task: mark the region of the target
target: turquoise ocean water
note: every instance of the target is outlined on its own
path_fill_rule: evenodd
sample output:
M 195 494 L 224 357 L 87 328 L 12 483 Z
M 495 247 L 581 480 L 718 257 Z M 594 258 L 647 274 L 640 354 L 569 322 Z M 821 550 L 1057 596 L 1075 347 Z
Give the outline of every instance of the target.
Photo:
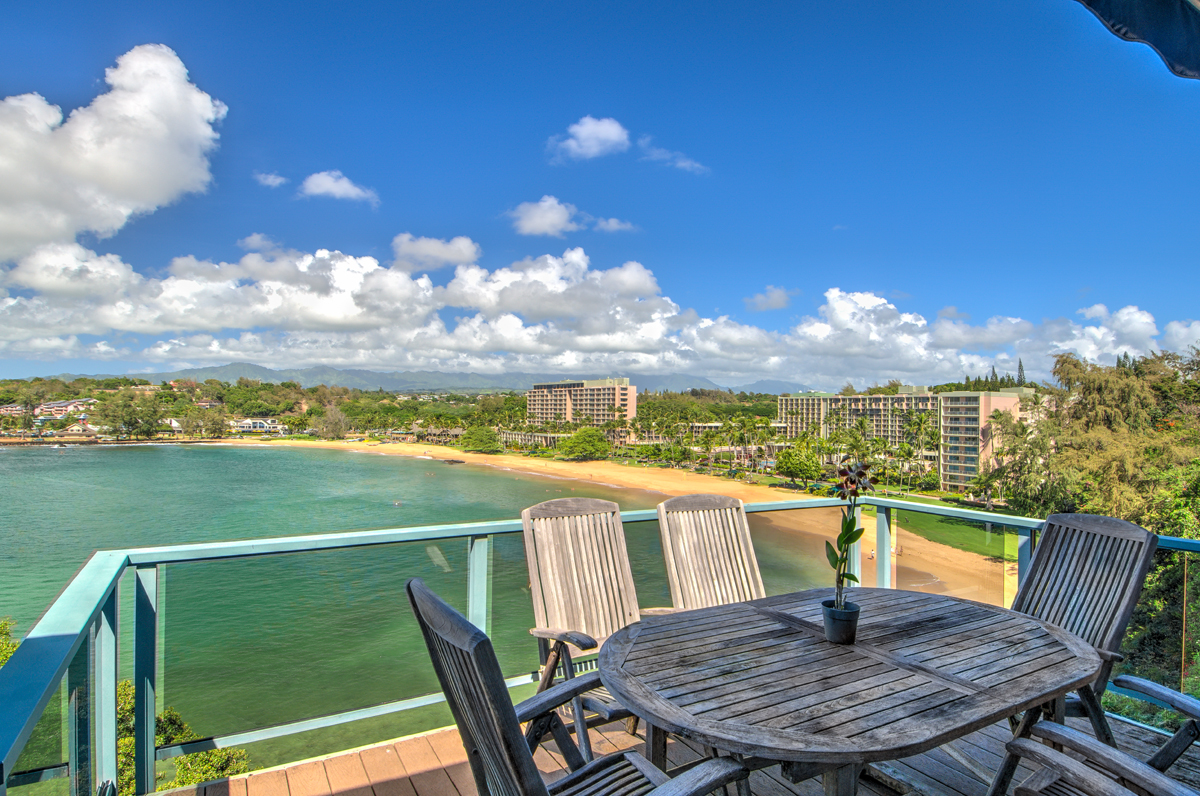
M 13 616 L 24 634 L 94 549 L 239 539 L 512 518 L 525 507 L 555 497 L 586 496 L 612 499 L 628 510 L 654 507 L 662 494 L 522 474 L 497 468 L 347 451 L 206 445 L 147 445 L 143 446 L 0 449 L 0 616 Z M 201 735 L 226 734 L 388 702 L 438 690 L 403 592 L 404 580 L 419 575 L 463 611 L 466 606 L 466 541 L 451 541 L 164 566 L 160 569 L 161 641 L 160 707 L 170 704 Z M 491 553 L 491 633 L 507 677 L 537 668 L 536 644 L 528 634 L 532 612 L 520 533 L 497 537 Z M 383 740 L 451 722 L 443 707 L 432 707 L 248 746 L 255 768 Z M 830 583 L 818 539 L 790 531 L 783 515 L 751 517 L 755 543 L 769 594 Z M 656 524 L 626 524 L 631 561 L 642 606 L 670 605 Z M 128 633 L 122 632 L 121 668 L 127 677 L 130 655 Z M 123 588 L 122 630 L 129 630 L 129 588 Z

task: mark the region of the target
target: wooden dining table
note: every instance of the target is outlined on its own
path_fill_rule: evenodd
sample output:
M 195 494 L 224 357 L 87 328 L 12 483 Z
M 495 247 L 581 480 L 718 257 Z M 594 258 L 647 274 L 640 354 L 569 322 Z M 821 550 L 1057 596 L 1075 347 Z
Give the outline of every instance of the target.
M 1093 647 L 1070 633 L 1025 614 L 949 596 L 887 589 L 855 588 L 848 597 L 862 607 L 856 644 L 838 645 L 824 640 L 821 601 L 833 597 L 833 589 L 817 589 L 704 609 L 646 617 L 609 637 L 599 653 L 600 679 L 613 696 L 647 723 L 648 757 L 665 769 L 667 732 L 740 757 L 753 767 L 781 764 L 784 775 L 795 782 L 820 774 L 829 796 L 854 796 L 863 765 L 922 753 L 998 721 L 1062 697 L 1096 678 L 1101 662 Z

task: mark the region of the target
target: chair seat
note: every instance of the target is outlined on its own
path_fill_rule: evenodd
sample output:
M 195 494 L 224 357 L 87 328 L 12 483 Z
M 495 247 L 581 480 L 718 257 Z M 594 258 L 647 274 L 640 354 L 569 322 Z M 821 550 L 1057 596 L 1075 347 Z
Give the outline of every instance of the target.
M 601 687 L 582 693 L 583 705 L 585 711 L 594 713 L 603 718 L 606 723 L 612 721 L 627 719 L 633 714 L 622 705 L 605 688 Z M 569 711 L 570 705 L 564 707 Z
M 666 775 L 659 772 L 635 754 L 617 753 L 598 760 L 548 787 L 551 796 L 594 796 L 598 794 L 605 796 L 643 796 L 668 779 Z

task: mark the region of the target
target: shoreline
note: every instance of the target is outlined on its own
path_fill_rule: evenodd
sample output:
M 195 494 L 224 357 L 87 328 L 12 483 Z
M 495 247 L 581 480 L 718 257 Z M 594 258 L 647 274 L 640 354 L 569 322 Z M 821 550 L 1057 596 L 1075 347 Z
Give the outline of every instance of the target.
M 773 502 L 783 500 L 813 500 L 814 496 L 682 470 L 624 465 L 609 461 L 571 462 L 510 455 L 471 453 L 444 446 L 417 443 L 244 439 L 231 439 L 203 443 L 236 446 L 272 446 L 338 450 L 440 460 L 455 460 L 499 469 L 620 488 L 637 489 L 672 496 L 700 493 L 717 493 L 750 502 Z M 898 583 L 899 570 L 923 584 L 922 589 L 1007 607 L 1016 591 L 1016 566 L 931 541 L 899 526 L 892 538 L 901 555 L 892 555 L 892 583 Z M 838 531 L 832 510 L 816 512 L 774 513 L 772 523 L 796 534 L 832 540 Z M 864 516 L 862 586 L 876 585 L 876 561 L 865 557 L 874 547 L 875 517 Z

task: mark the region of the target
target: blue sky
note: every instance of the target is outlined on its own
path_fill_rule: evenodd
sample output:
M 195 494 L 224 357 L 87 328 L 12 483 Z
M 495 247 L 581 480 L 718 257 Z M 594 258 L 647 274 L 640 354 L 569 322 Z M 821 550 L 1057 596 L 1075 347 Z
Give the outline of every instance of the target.
M 198 4 L 62 3 L 0 10 L 0 226 L 0 376 L 144 371 L 245 360 L 276 367 L 322 364 L 389 370 L 696 373 L 727 385 L 777 377 L 824 388 L 886 381 L 941 382 L 996 367 L 1045 378 L 1054 354 L 1072 350 L 1095 361 L 1200 343 L 1194 198 L 1200 163 L 1193 141 L 1200 104 L 1200 84 L 1172 76 L 1151 50 L 1113 37 L 1083 6 L 1068 0 L 1015 0 L 1002 4 L 551 4 Z

